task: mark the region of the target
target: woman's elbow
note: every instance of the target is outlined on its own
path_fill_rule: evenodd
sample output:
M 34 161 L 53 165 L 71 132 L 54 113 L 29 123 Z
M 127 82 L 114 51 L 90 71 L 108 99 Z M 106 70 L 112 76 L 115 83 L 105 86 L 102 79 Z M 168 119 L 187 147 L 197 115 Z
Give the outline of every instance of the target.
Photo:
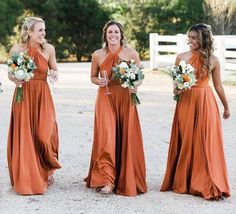
M 214 85 L 214 87 L 217 92 L 221 92 L 223 89 L 223 88 L 222 84 L 216 84 L 218 85 Z

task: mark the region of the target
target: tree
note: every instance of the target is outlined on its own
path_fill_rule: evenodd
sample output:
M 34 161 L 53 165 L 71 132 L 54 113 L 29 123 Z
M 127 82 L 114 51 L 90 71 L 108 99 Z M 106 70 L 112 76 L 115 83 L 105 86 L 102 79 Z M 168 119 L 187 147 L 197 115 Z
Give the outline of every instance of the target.
M 212 26 L 213 33 L 216 34 L 222 34 L 220 35 L 228 34 L 236 34 L 236 2 L 233 0 L 204 0 L 203 8 L 204 8 L 206 22 Z
M 96 0 L 71 0 L 63 1 L 65 0 L 60 0 L 57 8 L 60 12 L 57 19 L 61 26 L 62 31 L 59 34 L 61 39 L 61 43 L 67 44 L 68 53 L 75 54 L 78 60 L 80 61 L 84 58 L 88 61 L 91 57 L 91 53 L 96 49 L 101 46 L 102 29 L 104 25 L 109 19 L 109 14 L 98 4 Z
M 20 1 L 16 0 L 1 0 L 0 3 L 0 43 L 5 46 L 8 46 L 8 37 L 12 35 L 14 35 L 13 27 L 17 24 L 16 21 L 18 16 L 22 13 L 23 9 L 23 5 Z
M 112 18 L 117 20 L 121 22 L 124 27 L 125 33 L 130 43 L 140 54 L 141 58 L 147 58 L 149 49 L 149 33 L 170 34 L 185 33 L 189 27 L 193 24 L 197 22 L 202 22 L 203 18 L 202 0 L 195 1 L 189 0 L 132 0 L 128 1 L 124 0 L 120 0 L 119 2 L 115 2 L 110 0 L 100 0 L 100 2 L 104 4 L 113 15 Z
M 18 14 L 19 18 L 16 18 L 15 25 L 12 24 L 11 29 L 14 32 L 10 38 L 12 43 L 19 39 L 20 27 L 24 18 L 33 15 L 38 16 L 44 19 L 46 23 L 46 27 L 47 37 L 50 43 L 51 43 L 56 47 L 57 57 L 60 60 L 68 60 L 71 56 L 75 56 L 78 61 L 85 60 L 89 60 L 93 51 L 99 47 L 101 47 L 101 39 L 102 29 L 104 25 L 109 19 L 109 13 L 104 10 L 104 8 L 99 5 L 96 0 L 42 0 L 35 1 L 33 0 L 22 0 L 20 1 L 24 6 L 24 12 L 23 10 Z M 3 32 L 9 37 L 9 33 Z M 13 2 L 15 0 L 9 0 Z

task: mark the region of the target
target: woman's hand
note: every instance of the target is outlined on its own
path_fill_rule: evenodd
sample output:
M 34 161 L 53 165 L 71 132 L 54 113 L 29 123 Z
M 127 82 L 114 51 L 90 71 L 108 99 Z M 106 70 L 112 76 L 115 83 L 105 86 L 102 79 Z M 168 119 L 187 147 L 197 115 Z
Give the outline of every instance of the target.
M 20 80 L 15 79 L 13 82 L 15 83 L 16 87 L 19 87 L 25 82 Z
M 49 78 L 51 82 L 55 82 L 58 81 L 58 71 L 56 70 L 49 70 L 48 73 Z
M 133 88 L 135 89 L 130 89 L 130 92 L 133 93 L 137 93 L 137 87 Z
M 180 89 L 174 88 L 173 91 L 174 94 L 177 95 L 181 94 L 183 91 L 184 90 Z
M 224 109 L 223 117 L 224 119 L 228 119 L 230 117 L 230 113 L 229 109 Z
M 9 80 L 10 80 L 15 83 L 16 87 L 17 87 L 21 86 L 24 82 L 25 81 L 19 80 L 18 80 L 14 77 L 8 73 L 8 76 Z
M 15 83 L 16 87 L 20 87 L 24 82 L 25 81 L 19 80 L 15 79 L 17 78 L 12 77 L 8 78 L 13 82 Z
M 102 87 L 106 87 L 108 85 L 109 81 L 107 78 L 99 78 L 99 86 Z

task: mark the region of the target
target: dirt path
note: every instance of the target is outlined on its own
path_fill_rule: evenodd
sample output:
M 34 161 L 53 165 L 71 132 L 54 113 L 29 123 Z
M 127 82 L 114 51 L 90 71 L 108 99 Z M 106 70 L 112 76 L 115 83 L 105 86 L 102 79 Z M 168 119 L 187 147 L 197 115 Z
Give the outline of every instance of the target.
M 230 214 L 236 213 L 236 160 L 235 156 L 236 148 L 236 87 L 226 86 L 226 91 L 229 101 L 232 115 L 230 119 L 222 122 L 224 134 L 225 147 L 225 151 L 232 196 L 228 199 L 216 202 L 206 201 L 201 198 L 188 195 L 181 195 L 170 192 L 158 192 L 164 175 L 170 132 L 175 103 L 172 99 L 172 84 L 169 78 L 165 74 L 147 72 L 143 86 L 140 87 L 139 93 L 139 97 L 142 103 L 138 108 L 142 128 L 146 158 L 147 172 L 148 193 L 135 197 L 125 197 L 114 195 L 104 196 L 87 189 L 84 184 L 83 178 L 87 175 L 89 164 L 93 133 L 94 105 L 96 93 L 96 86 L 92 85 L 89 80 L 89 64 L 73 64 L 60 64 L 60 79 L 55 88 L 54 98 L 57 114 L 57 118 L 59 126 L 60 142 L 60 161 L 63 167 L 62 169 L 56 172 L 54 185 L 50 187 L 45 195 L 37 196 L 20 196 L 15 194 L 11 189 L 8 173 L 6 157 L 6 146 L 7 134 L 9 123 L 11 102 L 13 90 L 13 85 L 8 81 L 4 72 L 0 71 L 0 75 L 3 82 L 4 93 L 0 95 L 0 213 L 9 213 L 13 214 L 34 213 L 66 214 L 73 213 L 142 213 L 209 213 L 225 213 Z M 0 65 L 0 70 L 2 70 L 2 65 Z

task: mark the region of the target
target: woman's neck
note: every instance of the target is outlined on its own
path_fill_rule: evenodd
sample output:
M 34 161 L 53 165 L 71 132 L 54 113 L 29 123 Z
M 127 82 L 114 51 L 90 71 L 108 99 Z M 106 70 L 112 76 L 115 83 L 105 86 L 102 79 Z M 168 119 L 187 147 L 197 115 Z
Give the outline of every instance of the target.
M 38 43 L 30 39 L 28 42 L 28 46 L 32 48 L 38 48 L 40 45 L 40 43 Z
M 122 46 L 118 45 L 108 45 L 108 49 L 113 53 L 117 52 L 120 48 Z

